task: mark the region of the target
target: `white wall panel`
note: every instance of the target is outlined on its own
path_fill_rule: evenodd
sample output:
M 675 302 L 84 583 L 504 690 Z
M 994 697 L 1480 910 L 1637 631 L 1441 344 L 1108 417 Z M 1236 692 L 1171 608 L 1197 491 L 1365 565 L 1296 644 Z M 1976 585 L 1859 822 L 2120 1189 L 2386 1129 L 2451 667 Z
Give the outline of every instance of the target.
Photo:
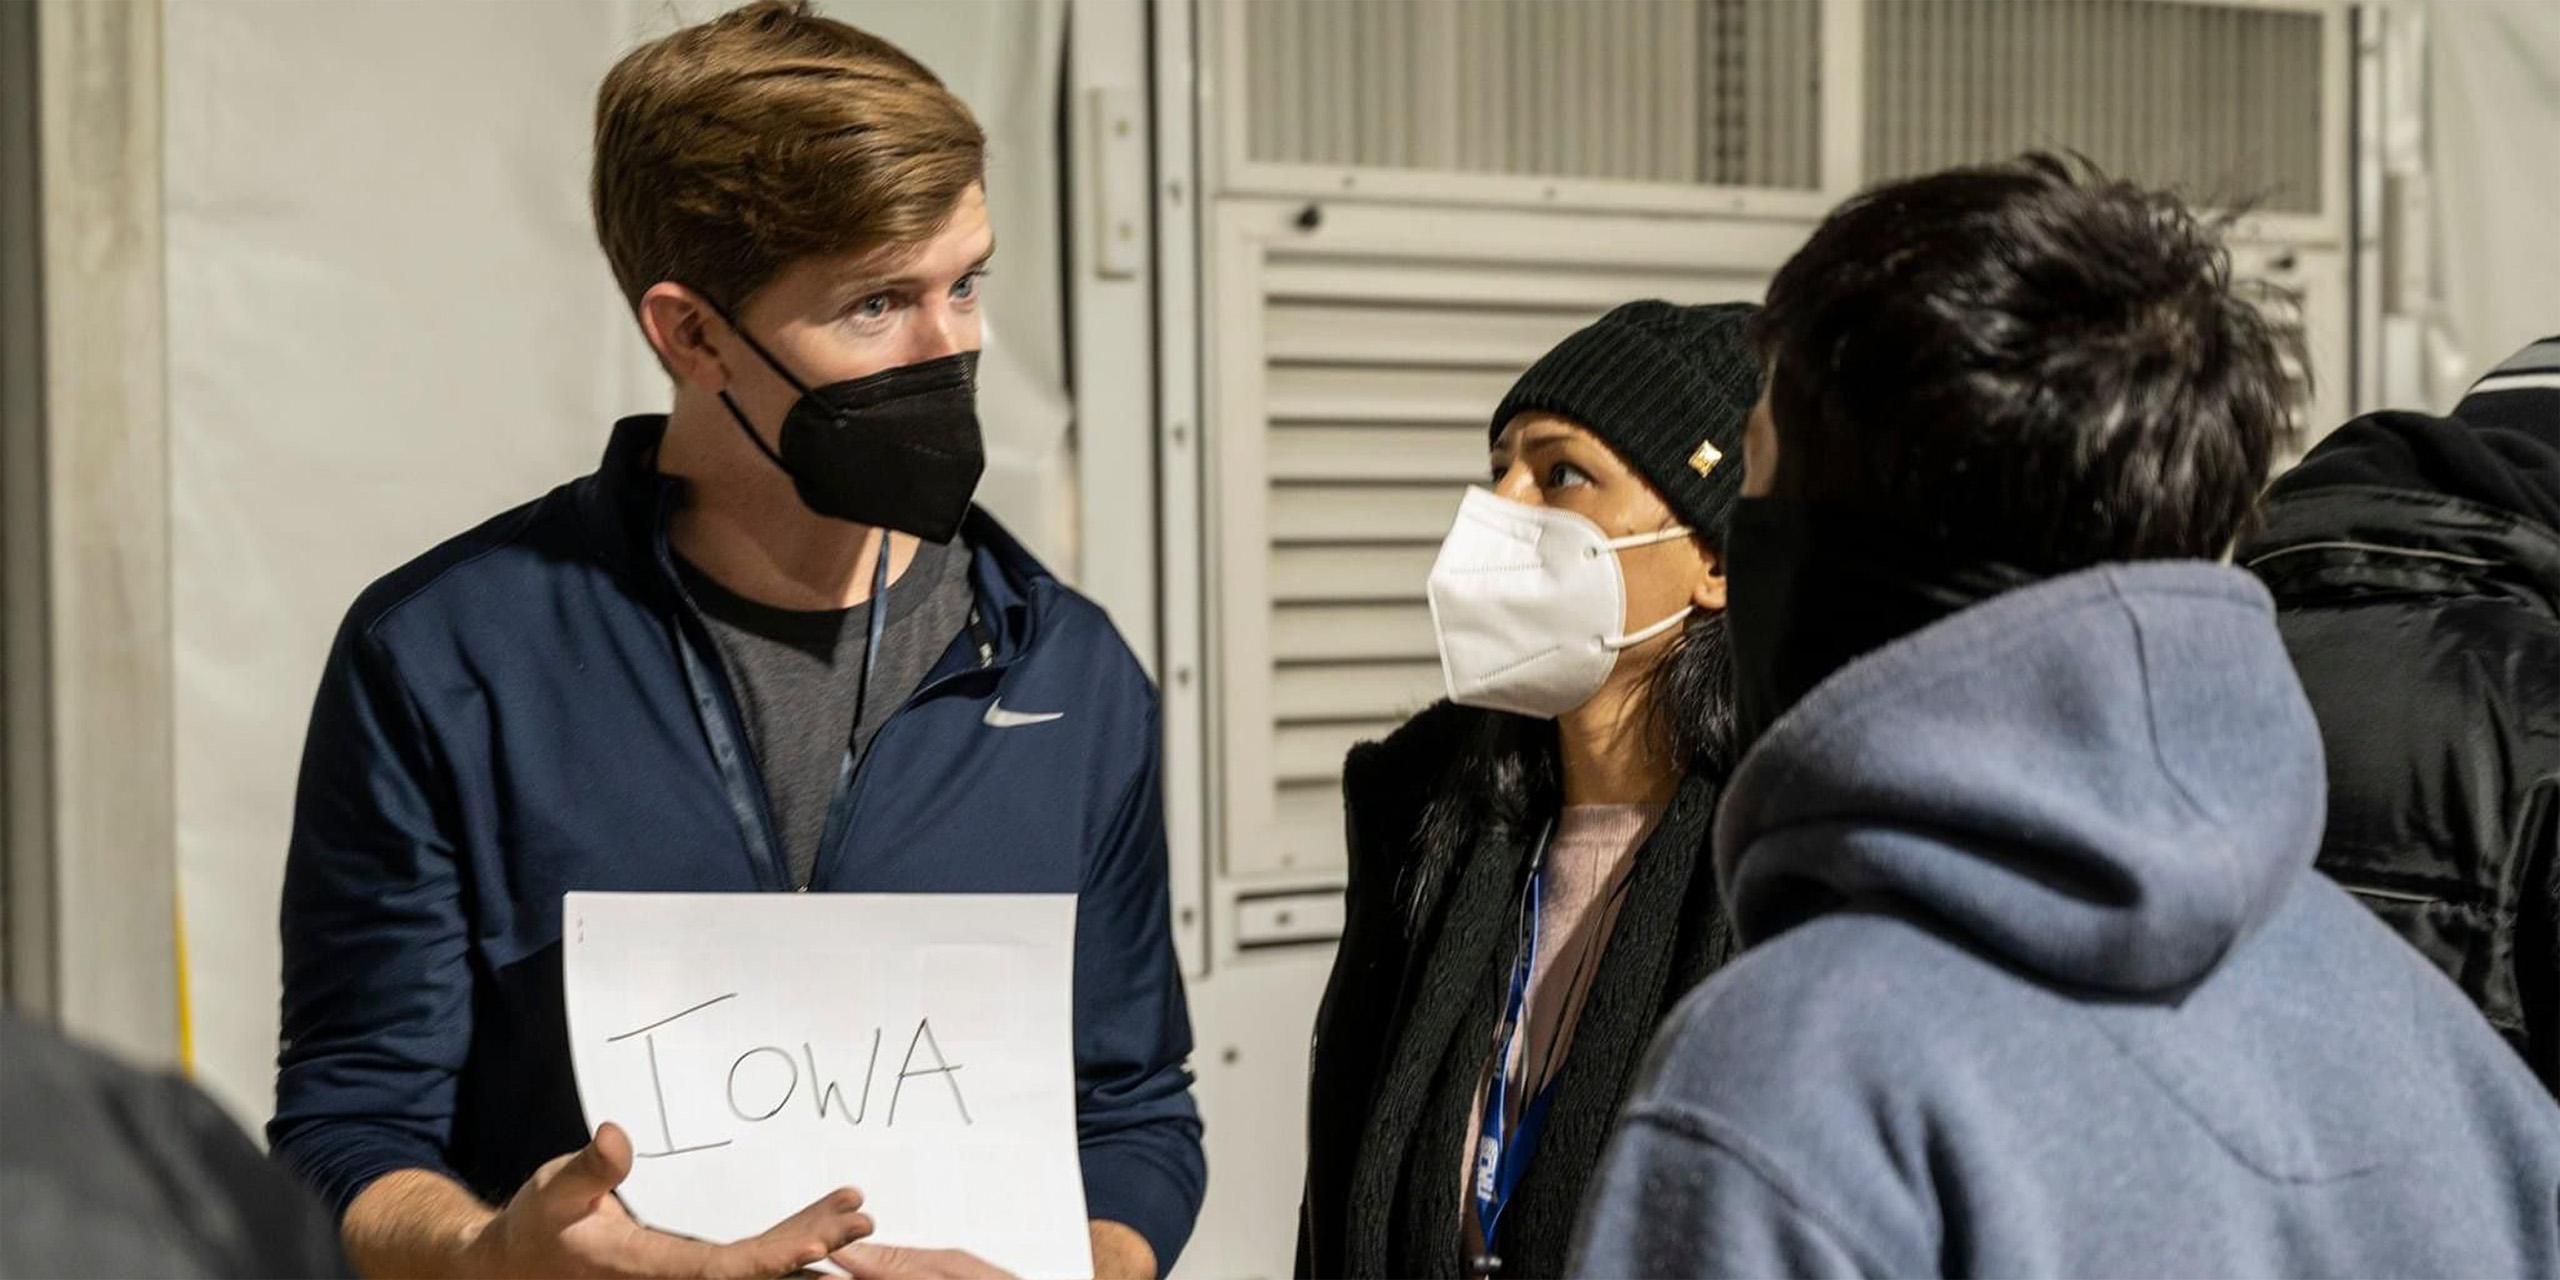
M 341 614 L 366 582 L 449 535 L 592 467 L 614 414 L 664 407 L 665 392 L 620 303 L 585 216 L 585 164 L 596 80 L 639 28 L 640 5 L 477 7 L 182 2 L 167 6 L 166 174 L 179 861 L 198 1075 L 237 1114 L 255 1121 L 269 1113 L 276 1032 L 276 908 L 300 743 L 321 662 Z

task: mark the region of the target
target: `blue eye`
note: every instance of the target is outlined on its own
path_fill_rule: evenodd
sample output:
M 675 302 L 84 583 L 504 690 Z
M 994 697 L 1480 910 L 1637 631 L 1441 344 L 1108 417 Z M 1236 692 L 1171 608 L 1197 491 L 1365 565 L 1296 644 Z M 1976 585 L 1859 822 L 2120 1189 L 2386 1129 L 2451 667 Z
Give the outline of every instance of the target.
M 884 318 L 894 306 L 896 301 L 893 295 L 885 292 L 865 297 L 855 303 L 846 313 L 848 318 L 866 321 L 874 321 Z
M 985 271 L 974 271 L 959 279 L 951 288 L 950 295 L 953 299 L 964 301 L 973 299 L 978 295 L 985 275 Z

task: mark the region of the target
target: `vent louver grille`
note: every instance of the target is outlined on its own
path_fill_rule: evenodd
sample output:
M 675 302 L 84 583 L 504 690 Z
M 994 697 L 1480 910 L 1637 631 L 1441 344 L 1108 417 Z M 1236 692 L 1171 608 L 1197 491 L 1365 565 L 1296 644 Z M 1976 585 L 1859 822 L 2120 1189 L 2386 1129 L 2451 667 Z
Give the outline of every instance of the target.
M 1233 426 L 1262 432 L 1263 516 L 1261 529 L 1231 529 L 1228 536 L 1259 541 L 1266 565 L 1267 626 L 1227 637 L 1237 680 L 1268 679 L 1267 715 L 1229 724 L 1230 749 L 1267 762 L 1268 805 L 1239 803 L 1228 847 L 1231 875 L 1293 877 L 1339 870 L 1342 857 L 1341 764 L 1354 742 L 1381 737 L 1443 692 L 1423 585 L 1465 485 L 1487 480 L 1488 415 L 1519 373 L 1561 338 L 1618 303 L 1646 295 L 1701 302 L 1756 298 L 1764 283 L 1757 275 L 1403 261 L 1386 271 L 1353 257 L 1274 255 L 1263 270 L 1262 420 Z
M 1868 179 L 1889 178 L 2036 149 L 2077 150 L 2111 172 L 2175 188 L 2213 204 L 2250 203 L 2270 211 L 2310 213 L 2321 207 L 2323 21 L 2317 12 L 2139 0 L 1870 0 L 1866 8 L 1865 156 Z
M 1243 5 L 1250 159 L 1286 163 L 1794 189 L 1818 187 L 1820 4 L 1792 0 L 1258 0 Z

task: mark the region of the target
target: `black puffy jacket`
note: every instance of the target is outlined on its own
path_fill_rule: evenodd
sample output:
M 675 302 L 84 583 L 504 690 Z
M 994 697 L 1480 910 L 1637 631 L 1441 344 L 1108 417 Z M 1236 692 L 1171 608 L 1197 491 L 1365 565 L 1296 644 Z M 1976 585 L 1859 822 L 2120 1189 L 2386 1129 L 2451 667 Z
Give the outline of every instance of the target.
M 2318 866 L 2372 908 L 2459 984 L 2556 1093 L 2560 1093 L 2560 531 L 2533 518 L 2440 491 L 2355 483 L 2277 486 L 2264 528 L 2238 556 L 2269 585 L 2280 608 L 2279 624 L 2321 725 L 2328 755 L 2331 815 Z

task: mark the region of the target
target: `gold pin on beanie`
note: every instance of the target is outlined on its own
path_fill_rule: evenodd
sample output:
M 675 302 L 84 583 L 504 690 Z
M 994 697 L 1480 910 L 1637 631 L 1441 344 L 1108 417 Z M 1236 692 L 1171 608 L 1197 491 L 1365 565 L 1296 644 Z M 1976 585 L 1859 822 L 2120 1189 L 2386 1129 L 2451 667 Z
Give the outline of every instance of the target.
M 1492 415 L 1491 432 L 1494 437 L 1520 412 L 1541 411 L 1557 414 L 1591 430 L 1640 471 L 1686 525 L 1704 531 L 1720 530 L 1740 487 L 1740 468 L 1719 465 L 1740 443 L 1748 413 L 1760 394 L 1760 365 L 1748 331 L 1757 307 L 1747 302 L 1692 306 L 1649 300 L 1624 304 L 1567 338 L 1526 370 Z

